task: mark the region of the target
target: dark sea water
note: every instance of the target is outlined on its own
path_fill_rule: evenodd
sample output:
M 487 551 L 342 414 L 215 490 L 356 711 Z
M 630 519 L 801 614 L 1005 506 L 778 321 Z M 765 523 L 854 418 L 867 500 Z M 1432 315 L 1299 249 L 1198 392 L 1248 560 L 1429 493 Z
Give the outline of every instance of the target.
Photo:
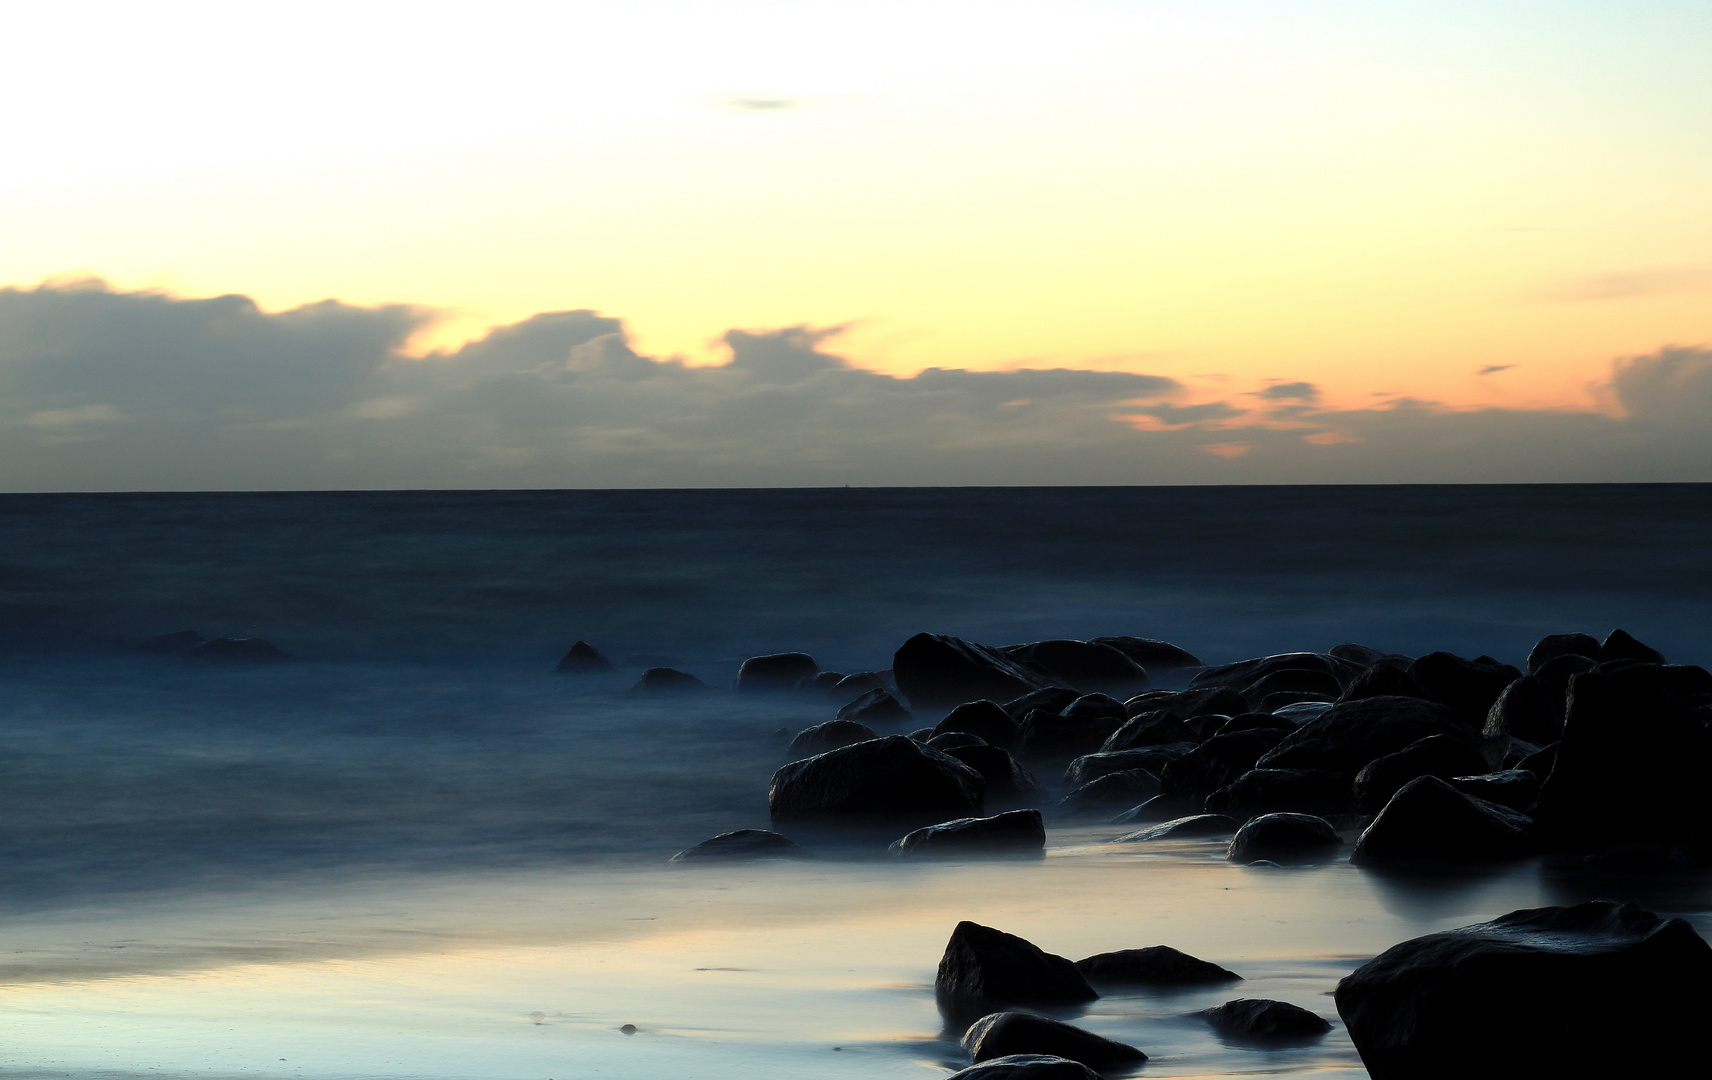
M 1632 486 L 508 492 L 0 496 L 0 1008 L 9 1032 L 0 1067 L 22 1075 L 611 1076 L 943 1076 L 959 1063 L 931 1001 L 932 967 L 958 918 L 992 922 L 1067 955 L 1166 942 L 1244 971 L 1243 995 L 1285 997 L 1335 1019 L 1326 990 L 1364 958 L 1403 938 L 1528 906 L 1618 893 L 1709 926 L 1703 877 L 1610 882 L 1529 863 L 1476 879 L 1399 886 L 1346 865 L 1271 873 L 1228 866 L 1214 841 L 1134 850 L 1101 825 L 1054 826 L 1044 863 L 902 866 L 853 846 L 798 864 L 691 873 L 664 870 L 669 854 L 720 830 L 767 824 L 765 787 L 792 730 L 830 718 L 839 701 L 731 694 L 726 688 L 745 655 L 799 648 L 843 672 L 888 667 L 895 646 L 922 629 L 997 643 L 1122 634 L 1170 639 L 1211 662 L 1354 641 L 1409 654 L 1441 649 L 1519 662 L 1543 633 L 1622 627 L 1680 662 L 1712 662 L 1712 486 Z M 1341 1027 L 1319 1045 L 1276 1052 L 1223 1044 L 1192 1013 L 1224 997 L 1104 998 L 1080 1021 L 1152 1053 L 1146 1076 L 1361 1071 Z M 615 659 L 664 656 L 717 689 L 669 701 L 628 692 L 642 663 L 593 679 L 549 675 L 560 652 L 581 637 Z M 268 667 L 215 667 L 130 653 L 144 636 L 181 629 L 269 639 L 301 660 Z

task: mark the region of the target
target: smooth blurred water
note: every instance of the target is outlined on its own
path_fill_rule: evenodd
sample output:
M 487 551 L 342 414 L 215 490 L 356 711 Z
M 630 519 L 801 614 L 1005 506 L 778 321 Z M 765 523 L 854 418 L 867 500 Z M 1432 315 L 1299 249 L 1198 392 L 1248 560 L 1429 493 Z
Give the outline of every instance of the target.
M 1482 879 L 1398 883 L 1340 865 L 1267 874 L 1224 865 L 1216 845 L 1104 845 L 1115 830 L 1055 824 L 1044 863 L 901 866 L 856 847 L 823 844 L 820 860 L 737 871 L 667 872 L 670 853 L 723 829 L 767 825 L 765 786 L 793 730 L 831 717 L 835 700 L 737 695 L 726 689 L 742 656 L 801 647 L 839 671 L 886 667 L 897 643 L 924 629 L 1000 644 L 1049 636 L 1137 635 L 1168 638 L 1212 661 L 1355 640 L 1406 653 L 1442 648 L 1518 661 L 1542 633 L 1623 627 L 1682 661 L 1712 660 L 1712 490 L 1697 485 L 1576 487 L 906 490 L 0 496 L 0 1000 L 8 1033 L 0 1067 L 25 1075 L 586 1076 L 941 1076 L 958 1061 L 931 1002 L 932 969 L 957 918 L 987 920 L 1068 955 L 1168 942 L 1253 975 L 1227 996 L 1280 996 L 1334 1016 L 1325 992 L 1363 957 L 1405 937 L 1526 906 L 1617 893 L 1700 921 L 1711 906 L 1704 878 L 1604 881 L 1531 864 Z M 1153 1053 L 1145 1076 L 1356 1070 L 1342 1029 L 1312 1046 L 1270 1052 L 1221 1043 L 1192 1012 L 1223 997 L 1104 998 L 1081 1021 Z M 636 670 L 586 679 L 547 674 L 576 637 L 613 656 L 670 655 L 717 689 L 663 700 L 629 693 Z M 304 660 L 261 668 L 216 668 L 128 653 L 142 636 L 189 627 L 208 635 L 262 635 Z

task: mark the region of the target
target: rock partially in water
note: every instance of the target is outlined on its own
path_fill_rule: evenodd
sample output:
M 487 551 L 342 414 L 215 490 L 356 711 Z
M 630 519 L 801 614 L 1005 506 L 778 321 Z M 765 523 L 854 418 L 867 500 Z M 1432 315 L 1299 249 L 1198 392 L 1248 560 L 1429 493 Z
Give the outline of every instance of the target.
M 1472 660 L 1447 652 L 1434 652 L 1418 658 L 1410 666 L 1409 675 L 1432 697 L 1448 706 L 1469 728 L 1478 731 L 1483 727 L 1488 713 L 1503 690 L 1522 674 L 1516 668 L 1484 656 Z
M 1307 1039 L 1324 1035 L 1332 1029 L 1325 1019 L 1310 1011 L 1289 1003 L 1266 999 L 1236 999 L 1202 1013 L 1213 1027 L 1228 1038 L 1251 1041 L 1277 1042 Z
M 876 687 L 866 691 L 840 708 L 835 715 L 838 720 L 847 720 L 870 724 L 889 724 L 912 720 L 912 713 L 885 687 Z
M 1106 715 L 1082 715 L 1068 716 L 1037 709 L 1029 713 L 1019 725 L 1015 748 L 1019 755 L 1036 758 L 1055 759 L 1072 758 L 1100 750 L 1113 733 L 1124 724 L 1123 718 Z
M 1350 782 L 1340 774 L 1323 770 L 1279 769 L 1254 769 L 1243 774 L 1230 784 L 1209 794 L 1204 804 L 1207 811 L 1243 820 L 1268 813 L 1289 812 L 1324 816 L 1348 812 L 1351 803 Z
M 971 921 L 962 921 L 954 929 L 937 970 L 935 987 L 940 1006 L 952 1016 L 972 1019 L 1016 1005 L 1050 1006 L 1083 1004 L 1099 997 L 1070 960 L 1044 951 L 1027 940 Z
M 1342 980 L 1335 991 L 1336 1006 L 1373 1080 L 1441 1080 L 1449 1075 L 1481 1080 L 1523 1077 L 1667 1077 L 1693 1071 L 1684 1064 L 1703 1059 L 1706 1016 L 1712 1013 L 1712 950 L 1683 919 L 1663 919 L 1633 904 L 1602 900 L 1573 906 L 1517 910 L 1492 921 L 1417 938 L 1395 945 Z
M 1082 1063 L 1070 1059 L 1047 1055 L 1010 1055 L 981 1062 L 952 1074 L 945 1080 L 1102 1080 L 1099 1074 Z
M 1287 865 L 1323 862 L 1333 858 L 1343 842 L 1331 824 L 1323 818 L 1299 813 L 1273 813 L 1254 818 L 1243 825 L 1232 839 L 1227 855 L 1231 861 L 1245 864 L 1264 861 Z
M 1351 855 L 1352 863 L 1365 866 L 1423 861 L 1448 862 L 1481 862 L 1519 857 L 1530 852 L 1534 822 L 1523 813 L 1461 793 L 1444 780 L 1433 776 L 1420 776 L 1400 789 L 1361 835 Z
M 1109 646 L 1118 650 L 1144 669 L 1151 671 L 1172 671 L 1203 666 L 1202 661 L 1193 654 L 1173 644 L 1159 640 L 1127 636 L 1093 637 L 1092 642 Z
M 1533 675 L 1526 675 L 1513 681 L 1501 693 L 1488 712 L 1482 734 L 1486 740 L 1500 741 L 1514 738 L 1541 745 L 1560 738 L 1563 722 L 1563 699 L 1543 679 Z
M 1005 656 L 1000 650 L 947 635 L 922 633 L 908 639 L 894 654 L 892 670 L 897 687 L 915 708 L 946 707 L 980 699 L 1005 700 L 1055 684 L 1055 679 Z
M 988 817 L 962 818 L 914 830 L 889 847 L 894 854 L 915 857 L 1034 853 L 1044 851 L 1046 835 L 1041 812 L 1036 809 L 1019 809 Z
M 1375 758 L 1357 773 L 1353 782 L 1354 807 L 1359 813 L 1377 814 L 1406 783 L 1423 776 L 1448 777 L 1486 772 L 1487 762 L 1477 749 L 1462 736 L 1435 735 L 1418 740 L 1398 751 Z
M 1121 950 L 1098 954 L 1076 962 L 1076 967 L 1092 986 L 1135 986 L 1176 987 L 1210 985 L 1242 980 L 1242 976 L 1220 966 L 1163 944 L 1144 948 Z
M 1232 782 L 1253 768 L 1261 758 L 1288 737 L 1284 732 L 1268 729 L 1250 729 L 1226 735 L 1215 736 L 1167 764 L 1160 777 L 1162 793 L 1202 798 Z
M 1237 830 L 1241 822 L 1224 814 L 1205 813 L 1176 818 L 1142 830 L 1116 838 L 1115 842 L 1134 842 L 1167 839 L 1188 839 L 1232 834 Z
M 1121 651 L 1109 645 L 1082 640 L 1054 639 L 1004 647 L 1001 651 L 1012 660 L 1018 661 L 1058 682 L 1087 691 L 1133 692 L 1149 685 L 1147 671 Z
M 773 774 L 769 790 L 769 805 L 773 821 L 827 821 L 925 824 L 968 816 L 982 816 L 984 781 L 979 773 L 962 762 L 897 734 L 847 746 L 783 766 Z
M 1113 752 L 1098 752 L 1081 756 L 1073 760 L 1065 770 L 1064 781 L 1075 788 L 1112 773 L 1135 769 L 1144 769 L 1156 776 L 1165 763 L 1180 755 L 1176 750 L 1136 749 Z
M 1002 748 L 988 745 L 971 745 L 950 748 L 942 752 L 979 772 L 986 782 L 985 796 L 988 805 L 995 806 L 1030 802 L 1041 793 L 1042 787 L 1035 777 Z
M 1027 1012 L 1006 1011 L 986 1015 L 970 1026 L 962 1038 L 962 1044 L 974 1061 L 981 1062 L 1013 1055 L 1047 1055 L 1079 1062 L 1094 1068 L 1138 1063 L 1147 1060 L 1147 1055 L 1133 1046 L 1112 1040 L 1066 1023 Z
M 1413 698 L 1392 696 L 1369 698 L 1335 704 L 1320 717 L 1301 726 L 1255 763 L 1260 767 L 1320 769 L 1339 772 L 1352 778 L 1367 764 L 1382 755 L 1393 753 L 1427 736 L 1447 735 L 1473 744 L 1475 734 L 1444 705 Z
M 1160 781 L 1156 775 L 1144 769 L 1131 769 L 1107 774 L 1069 792 L 1056 805 L 1061 812 L 1098 813 L 1109 816 L 1114 810 L 1136 805 L 1158 794 L 1160 789 Z
M 865 725 L 851 720 L 834 720 L 812 726 L 798 733 L 789 744 L 788 752 L 798 759 L 809 757 L 832 750 L 877 738 L 877 733 Z
M 1452 777 L 1447 780 L 1456 790 L 1479 799 L 1515 810 L 1525 812 L 1536 801 L 1540 785 L 1537 775 L 1525 769 L 1516 768 L 1497 772 Z
M 740 667 L 735 682 L 735 688 L 741 692 L 792 690 L 804 679 L 811 678 L 819 672 L 818 663 L 808 654 L 797 651 L 751 657 L 745 660 Z
M 559 661 L 553 671 L 563 674 L 584 674 L 613 672 L 617 669 L 609 660 L 594 647 L 585 641 L 577 640 Z
M 633 692 L 653 693 L 664 692 L 680 692 L 708 689 L 707 685 L 694 675 L 668 667 L 653 667 L 645 670 L 639 680 L 631 688 Z
M 743 829 L 717 835 L 673 856 L 669 863 L 742 861 L 771 857 L 797 857 L 805 854 L 794 841 L 779 833 L 761 829 Z
M 1015 745 L 1018 731 L 1017 721 L 1001 706 L 990 700 L 978 700 L 961 704 L 949 712 L 933 729 L 935 734 L 960 733 L 973 734 L 993 746 L 1009 749 Z

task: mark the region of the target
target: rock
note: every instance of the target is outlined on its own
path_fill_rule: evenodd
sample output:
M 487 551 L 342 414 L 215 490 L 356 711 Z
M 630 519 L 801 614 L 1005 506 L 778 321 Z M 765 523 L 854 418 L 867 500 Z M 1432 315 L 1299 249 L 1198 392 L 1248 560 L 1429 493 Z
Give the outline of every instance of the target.
M 1194 733 L 1198 741 L 1203 742 L 1213 737 L 1232 717 L 1224 715 L 1210 714 L 1211 715 L 1195 716 L 1183 722 Z
M 1244 698 L 1252 706 L 1257 706 L 1270 695 L 1278 693 L 1299 693 L 1314 696 L 1324 700 L 1335 700 L 1343 691 L 1343 687 L 1335 676 L 1327 672 L 1296 669 L 1286 669 L 1273 672 L 1250 684 L 1241 691 Z
M 1292 732 L 1299 725 L 1288 718 L 1262 712 L 1250 712 L 1231 717 L 1221 724 L 1214 734 L 1232 734 L 1239 731 L 1259 729 Z
M 927 743 L 933 736 L 933 729 L 925 727 L 913 730 L 907 733 L 906 737 L 915 742 L 923 744 Z
M 1210 985 L 1242 980 L 1241 976 L 1220 966 L 1163 945 L 1101 953 L 1076 962 L 1076 968 L 1094 986 L 1136 986 L 1177 987 Z
M 1209 813 L 1225 815 L 1241 820 L 1268 813 L 1286 812 L 1319 815 L 1347 813 L 1351 801 L 1349 781 L 1342 774 L 1320 770 L 1289 770 L 1255 769 L 1242 774 L 1232 783 L 1213 792 L 1206 797 L 1205 808 Z
M 876 731 L 863 724 L 848 720 L 835 720 L 812 726 L 798 733 L 789 745 L 788 752 L 798 759 L 808 757 L 846 746 L 878 738 Z
M 974 1061 L 981 1062 L 1013 1055 L 1048 1055 L 1078 1062 L 1093 1067 L 1138 1063 L 1146 1060 L 1146 1055 L 1135 1047 L 1106 1038 L 1066 1023 L 1026 1012 L 1007 1011 L 987 1015 L 970 1026 L 962 1038 L 962 1044 Z
M 891 689 L 890 672 L 871 671 L 848 674 L 839 679 L 832 689 L 838 697 L 849 700 L 872 689 Z
M 1153 639 L 1123 636 L 1092 638 L 1093 642 L 1115 648 L 1144 669 L 1151 671 L 1170 671 L 1204 666 L 1198 657 L 1170 643 Z
M 1064 781 L 1073 787 L 1078 787 L 1112 773 L 1135 769 L 1144 769 L 1156 776 L 1165 763 L 1180 754 L 1173 750 L 1149 749 L 1132 750 L 1087 754 L 1074 759 L 1065 770 Z
M 981 1062 L 952 1074 L 945 1080 L 1101 1080 L 1100 1075 L 1082 1063 L 1070 1059 L 1047 1055 L 1008 1055 Z
M 1248 711 L 1247 701 L 1237 690 L 1223 686 L 1209 686 L 1181 691 L 1152 691 L 1134 696 L 1126 700 L 1125 705 L 1128 715 L 1133 718 L 1146 714 L 1183 720 L 1199 715 L 1214 714 L 1233 716 Z
M 1163 822 L 1200 813 L 1202 799 L 1192 796 L 1160 794 L 1112 818 L 1111 824 L 1130 824 L 1144 822 Z
M 1069 718 L 1098 717 L 1116 720 L 1120 724 L 1129 718 L 1124 703 L 1113 697 L 1102 693 L 1093 693 L 1080 696 L 1059 711 L 1059 715 Z
M 1289 670 L 1316 671 L 1335 676 L 1340 669 L 1341 662 L 1322 654 L 1302 652 L 1273 655 L 1204 668 L 1191 682 L 1191 688 L 1215 687 L 1220 686 L 1239 690 L 1274 672 Z
M 1099 997 L 1069 959 L 1045 952 L 1024 939 L 968 920 L 956 924 L 938 968 L 935 987 L 941 1007 L 954 1016 L 980 1016 L 1014 1005 L 1055 1006 L 1087 1003 Z
M 1461 793 L 1437 776 L 1421 776 L 1407 783 L 1394 795 L 1359 838 L 1351 857 L 1352 864 L 1367 866 L 1422 860 L 1445 862 L 1476 862 L 1516 858 L 1530 850 L 1533 821 L 1523 813 Z
M 934 735 L 925 740 L 925 745 L 942 752 L 957 748 L 972 746 L 985 746 L 989 745 L 979 737 L 965 732 L 949 732 L 944 734 Z
M 1574 675 L 1597 670 L 1599 665 L 1595 660 L 1575 654 L 1565 654 L 1553 658 L 1542 665 L 1536 675 L 1551 691 L 1560 719 L 1566 702 L 1569 681 Z
M 1066 716 L 1048 713 L 1037 709 L 1028 714 L 1019 726 L 1015 747 L 1019 755 L 1043 758 L 1071 758 L 1098 751 L 1112 734 L 1126 722 L 1122 718 L 1107 716 Z
M 1388 655 L 1380 650 L 1368 646 L 1351 643 L 1344 643 L 1327 650 L 1327 655 L 1338 658 L 1363 668 L 1371 666 Z
M 1343 842 L 1329 822 L 1320 817 L 1297 813 L 1273 813 L 1254 818 L 1243 825 L 1232 839 L 1227 856 L 1232 862 L 1249 863 L 1264 860 L 1284 865 L 1326 861 L 1334 855 Z
M 832 671 L 821 671 L 812 676 L 799 680 L 795 688 L 800 691 L 819 694 L 832 694 L 836 688 L 846 677 L 844 673 Z
M 1108 815 L 1114 810 L 1135 805 L 1160 793 L 1160 781 L 1156 775 L 1143 769 L 1133 769 L 1108 774 L 1072 790 L 1059 801 L 1057 809 L 1064 812 L 1099 812 Z
M 962 704 L 953 709 L 933 729 L 935 734 L 966 733 L 976 735 L 991 745 L 1008 749 L 1015 745 L 1018 731 L 1017 722 L 1000 706 L 991 700 L 979 700 Z
M 1471 660 L 1446 652 L 1434 652 L 1418 658 L 1410 665 L 1409 674 L 1429 695 L 1446 705 L 1473 730 L 1480 730 L 1493 704 L 1505 688 L 1522 674 L 1515 668 L 1484 657 Z
M 1668 662 L 1663 654 L 1643 644 L 1621 629 L 1613 629 L 1601 644 L 1596 659 L 1602 662 L 1617 660 L 1635 660 L 1662 665 Z
M 1048 686 L 1004 702 L 1002 708 L 1014 722 L 1018 722 L 1030 712 L 1036 709 L 1042 709 L 1048 712 L 1058 713 L 1082 696 L 1079 691 L 1066 687 Z
M 1326 702 L 1304 702 L 1272 710 L 1272 715 L 1278 718 L 1290 721 L 1295 727 L 1299 727 L 1324 715 L 1334 703 Z
M 1450 777 L 1447 782 L 1460 793 L 1524 813 L 1537 799 L 1540 783 L 1535 773 L 1522 769 L 1513 769 L 1490 773 Z
M 605 673 L 616 671 L 615 666 L 596 649 L 585 641 L 577 640 L 559 661 L 554 672 L 568 674 Z
M 913 720 L 912 713 L 885 687 L 876 687 L 865 692 L 839 709 L 836 714 L 836 719 L 872 724 L 887 724 Z
M 793 690 L 799 682 L 818 673 L 819 667 L 811 655 L 799 652 L 782 653 L 751 657 L 743 661 L 736 678 L 735 687 L 739 692 Z
M 1546 635 L 1534 645 L 1525 662 L 1525 672 L 1536 675 L 1547 662 L 1564 655 L 1575 655 L 1587 658 L 1596 658 L 1600 651 L 1599 641 L 1590 635 L 1582 633 Z
M 926 708 L 949 706 L 980 699 L 1005 700 L 1055 684 L 1055 680 L 1002 654 L 999 650 L 950 636 L 921 633 L 909 639 L 894 654 L 892 670 L 895 683 L 913 707 Z
M 1335 991 L 1336 1006 L 1373 1080 L 1440 1080 L 1448 1075 L 1480 1080 L 1523 1077 L 1666 1077 L 1685 1073 L 1685 1064 L 1703 1058 L 1705 1018 L 1712 1009 L 1712 950 L 1683 919 L 1663 919 L 1632 904 L 1601 900 L 1583 904 L 1514 911 L 1493 921 L 1411 939 L 1389 949 L 1342 980 Z
M 1539 676 L 1527 675 L 1515 680 L 1506 687 L 1489 710 L 1483 728 L 1484 739 L 1500 741 L 1515 738 L 1538 744 L 1554 741 L 1561 735 L 1563 716 L 1562 700 Z
M 1266 729 L 1251 729 L 1214 737 L 1166 765 L 1160 776 L 1162 794 L 1195 796 L 1202 799 L 1252 769 L 1261 757 L 1288 737 L 1283 732 Z
M 1140 842 L 1167 839 L 1190 839 L 1230 834 L 1236 831 L 1242 822 L 1223 814 L 1204 813 L 1177 818 L 1142 830 L 1115 838 L 1112 842 Z
M 1306 703 L 1323 703 L 1328 705 L 1334 702 L 1334 696 L 1311 692 L 1295 692 L 1285 691 L 1265 694 L 1254 707 L 1259 711 L 1265 713 L 1273 713 L 1280 709 Z
M 890 846 L 890 850 L 901 856 L 957 856 L 977 854 L 1041 853 L 1045 846 L 1045 831 L 1041 813 L 1038 809 L 1019 809 L 988 817 L 962 818 L 914 830 Z
M 1697 665 L 1677 665 L 1657 664 L 1634 660 L 1621 660 L 1602 663 L 1595 669 L 1602 673 L 1619 674 L 1632 678 L 1644 679 L 1681 698 L 1688 699 L 1712 693 L 1712 673 Z
M 1004 647 L 999 651 L 1058 682 L 1087 691 L 1104 690 L 1131 692 L 1148 686 L 1147 672 L 1122 652 L 1109 645 L 1080 640 L 1056 639 Z
M 1038 781 L 1004 749 L 988 745 L 954 747 L 943 752 L 975 770 L 986 780 L 986 800 L 990 806 L 1030 801 L 1043 790 Z
M 779 833 L 757 829 L 743 829 L 717 835 L 675 855 L 669 860 L 673 865 L 694 862 L 739 861 L 769 857 L 798 857 L 804 854 L 801 848 L 793 841 Z
M 286 661 L 294 658 L 270 642 L 259 638 L 242 638 L 216 637 L 196 644 L 183 654 L 193 659 L 220 663 L 263 664 Z
M 707 689 L 707 685 L 693 675 L 668 667 L 653 667 L 645 670 L 637 683 L 632 686 L 632 692 L 676 692 Z
M 1528 771 L 1541 778 L 1549 775 L 1555 765 L 1558 743 L 1554 742 L 1522 758 L 1516 763 L 1515 768 Z
M 1432 701 L 1432 696 L 1406 671 L 1385 663 L 1375 663 L 1362 671 L 1339 696 L 1339 701 L 1350 701 L 1373 697 L 1392 696 L 1411 697 Z
M 1367 764 L 1353 779 L 1354 809 L 1363 814 L 1376 814 L 1407 783 L 1421 776 L 1447 777 L 1485 772 L 1487 767 L 1486 759 L 1469 742 L 1454 736 L 1439 735 L 1423 738 L 1396 752 L 1380 756 Z
M 135 646 L 133 651 L 141 654 L 158 655 L 187 656 L 196 646 L 203 644 L 205 640 L 199 633 L 193 630 L 183 630 L 176 632 L 158 635 L 146 639 Z
M 1449 735 L 1472 743 L 1473 733 L 1444 705 L 1413 698 L 1392 696 L 1369 698 L 1335 704 L 1316 720 L 1304 724 L 1255 763 L 1263 768 L 1307 768 L 1341 772 L 1353 778 L 1368 762 L 1432 735 Z
M 1310 1011 L 1282 1001 L 1262 999 L 1235 999 L 1203 1013 L 1214 1028 L 1227 1037 L 1255 1041 L 1280 1041 L 1306 1039 L 1323 1035 L 1331 1030 L 1331 1026 L 1325 1019 Z
M 984 781 L 978 772 L 957 760 L 897 734 L 847 746 L 785 765 L 774 773 L 769 787 L 769 805 L 773 821 L 855 821 L 929 823 L 982 814 Z
M 1186 746 L 1191 747 L 1202 741 L 1196 732 L 1179 719 L 1158 713 L 1149 713 L 1128 720 L 1100 745 L 1099 752 L 1108 753 L 1158 747 Z
M 1650 682 L 1621 675 L 1590 673 L 1572 677 L 1563 736 L 1533 812 L 1550 847 L 1584 851 L 1641 837 L 1700 842 L 1708 833 L 1710 804 L 1704 787 L 1707 763 L 1707 729 L 1680 699 Z

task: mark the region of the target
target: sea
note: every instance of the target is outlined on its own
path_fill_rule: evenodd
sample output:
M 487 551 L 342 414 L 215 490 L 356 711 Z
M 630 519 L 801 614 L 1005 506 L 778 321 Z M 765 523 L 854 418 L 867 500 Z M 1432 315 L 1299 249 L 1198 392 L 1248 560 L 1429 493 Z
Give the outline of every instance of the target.
M 1210 989 L 1112 994 L 1064 1016 L 1148 1053 L 1137 1077 L 1365 1076 L 1329 996 L 1338 979 L 1393 943 L 1522 908 L 1611 896 L 1684 918 L 1712 937 L 1712 878 L 1702 871 L 1612 878 L 1557 860 L 1402 879 L 1350 867 L 1246 868 L 1228 863 L 1220 839 L 1115 843 L 1124 826 L 1051 816 L 1044 859 L 898 861 L 873 842 L 816 837 L 804 859 L 719 866 L 669 866 L 673 853 L 726 830 L 769 826 L 766 789 L 794 731 L 831 718 L 842 702 L 824 695 L 734 693 L 731 682 L 746 656 L 805 650 L 827 671 L 884 670 L 899 643 L 923 630 L 1001 646 L 1043 638 L 1129 635 L 1170 640 L 1211 663 L 1354 642 L 1411 655 L 1440 649 L 1519 663 L 1544 633 L 1624 629 L 1679 662 L 1712 663 L 1712 485 L 502 491 L 0 495 L 0 1071 L 11 1077 L 577 1078 L 943 1078 L 968 1062 L 931 989 L 952 926 L 972 918 L 1069 957 L 1166 943 L 1239 972 L 1245 982 Z M 1287 999 L 1333 1022 L 1325 1038 L 1281 1047 L 1226 1041 L 1199 1014 L 1235 996 Z M 181 630 L 269 640 L 295 659 L 274 665 L 211 664 L 135 652 L 143 638 Z M 575 640 L 587 640 L 619 667 L 611 675 L 559 676 L 553 665 Z M 668 696 L 631 690 L 645 666 L 690 671 L 710 689 Z M 1064 779 L 1041 771 L 1053 799 Z

